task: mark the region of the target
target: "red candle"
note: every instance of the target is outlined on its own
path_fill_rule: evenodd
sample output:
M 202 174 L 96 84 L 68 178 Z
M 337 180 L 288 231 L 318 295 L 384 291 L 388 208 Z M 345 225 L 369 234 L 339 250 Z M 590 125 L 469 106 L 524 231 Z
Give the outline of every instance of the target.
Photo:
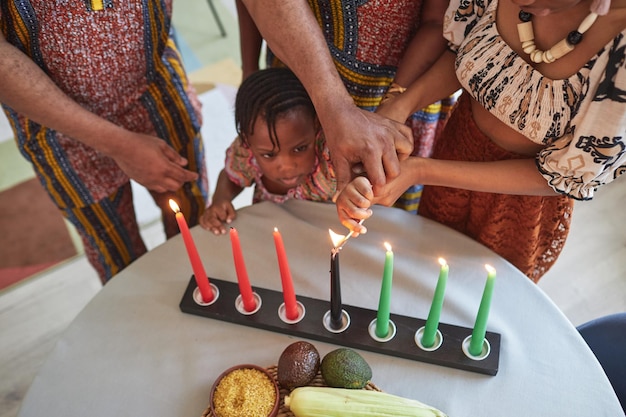
M 283 242 L 282 237 L 277 228 L 274 228 L 273 234 L 280 272 L 283 290 L 283 294 L 285 306 L 285 311 L 287 319 L 294 320 L 299 316 L 291 275 Z
M 214 295 L 209 283 L 209 281 L 200 258 L 184 216 L 176 202 L 170 199 L 169 202 L 170 206 L 175 213 L 176 220 L 186 247 L 189 259 L 191 263 L 195 279 L 204 303 L 209 303 L 213 301 Z
M 234 262 L 240 291 L 244 308 L 247 312 L 251 312 L 256 308 L 256 304 L 250 284 L 240 244 L 239 236 L 237 230 L 231 226 L 230 231 L 230 236 Z

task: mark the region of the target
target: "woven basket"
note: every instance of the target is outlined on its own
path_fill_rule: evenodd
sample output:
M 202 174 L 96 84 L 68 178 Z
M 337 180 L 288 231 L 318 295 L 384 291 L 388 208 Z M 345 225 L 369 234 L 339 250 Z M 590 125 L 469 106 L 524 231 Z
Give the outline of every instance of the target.
M 277 417 L 295 417 L 295 415 L 285 406 L 284 401 L 284 397 L 290 393 L 290 390 L 283 388 L 279 384 L 280 398 L 280 405 L 279 412 Z M 313 386 L 322 387 L 327 386 L 324 381 L 321 375 L 320 371 L 316 376 L 307 386 Z M 267 370 L 273 378 L 277 381 L 277 365 L 273 365 L 269 367 L 268 366 Z M 371 382 L 367 382 L 369 383 L 362 389 L 377 391 L 381 391 L 378 387 Z M 215 417 L 211 411 L 211 410 L 209 405 L 203 413 L 201 417 Z

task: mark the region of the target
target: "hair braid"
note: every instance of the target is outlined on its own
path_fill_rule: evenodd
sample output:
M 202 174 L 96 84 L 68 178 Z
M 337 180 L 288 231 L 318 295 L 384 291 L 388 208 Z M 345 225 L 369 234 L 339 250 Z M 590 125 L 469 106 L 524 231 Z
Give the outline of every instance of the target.
M 263 117 L 268 128 L 270 139 L 275 149 L 279 149 L 280 145 L 276 133 L 276 121 L 283 115 L 297 108 L 303 108 L 314 117 L 315 111 L 313 104 L 304 87 L 292 71 L 286 68 L 270 68 L 257 71 L 244 80 L 238 90 L 235 102 L 235 124 L 236 130 L 243 143 L 247 145 L 247 136 L 254 133 L 254 126 L 258 117 Z

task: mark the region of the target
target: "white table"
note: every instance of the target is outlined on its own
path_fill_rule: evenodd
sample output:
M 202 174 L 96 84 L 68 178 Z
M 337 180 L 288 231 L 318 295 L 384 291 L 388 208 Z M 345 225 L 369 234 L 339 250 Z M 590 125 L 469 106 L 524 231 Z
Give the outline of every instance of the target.
M 451 266 L 441 322 L 472 328 L 486 279 L 485 263 L 495 266 L 498 276 L 487 330 L 501 334 L 499 372 L 492 376 L 364 351 L 360 351 L 373 368 L 373 382 L 384 391 L 424 401 L 453 416 L 619 416 L 624 414 L 601 367 L 573 326 L 536 285 L 505 261 L 472 240 L 438 224 L 396 209 L 376 207 L 372 218 L 367 221 L 369 233 L 351 240 L 341 252 L 342 295 L 344 304 L 377 310 L 384 256 L 383 241 L 391 242 L 395 255 L 391 313 L 426 319 L 439 272 L 438 256 L 443 256 Z M 19 417 L 59 416 L 66 417 L 174 416 L 199 417 L 207 405 L 209 391 L 216 377 L 232 364 L 249 363 L 268 366 L 276 363 L 283 349 L 298 338 L 184 313 L 178 307 L 192 274 L 181 237 L 176 237 L 142 257 L 107 284 L 70 325 L 32 384 L 20 410 Z M 297 201 L 279 205 L 265 203 L 243 208 L 233 224 L 239 233 L 252 286 L 280 291 L 281 287 L 272 234 L 276 225 L 284 238 L 297 295 L 328 300 L 330 244 L 328 230 L 345 231 L 338 223 L 334 205 Z M 236 282 L 229 236 L 215 236 L 197 227 L 192 232 L 209 276 Z M 322 355 L 338 346 L 313 340 Z

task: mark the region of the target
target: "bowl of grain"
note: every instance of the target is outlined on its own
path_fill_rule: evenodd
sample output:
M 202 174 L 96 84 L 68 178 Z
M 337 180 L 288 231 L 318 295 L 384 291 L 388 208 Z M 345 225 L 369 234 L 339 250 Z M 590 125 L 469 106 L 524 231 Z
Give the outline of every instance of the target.
M 265 368 L 250 364 L 243 364 L 229 368 L 218 377 L 213 386 L 210 393 L 210 404 L 211 414 L 216 417 L 276 417 L 278 413 L 280 400 L 278 384 Z

